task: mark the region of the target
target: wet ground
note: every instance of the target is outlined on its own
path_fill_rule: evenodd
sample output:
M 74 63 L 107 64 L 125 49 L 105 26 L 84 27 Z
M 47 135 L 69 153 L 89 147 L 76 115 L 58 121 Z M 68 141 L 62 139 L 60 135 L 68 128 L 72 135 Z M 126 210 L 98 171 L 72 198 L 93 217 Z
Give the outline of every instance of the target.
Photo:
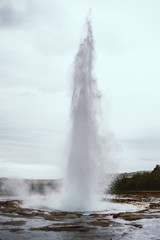
M 140 194 L 119 195 L 109 199 L 116 205 L 118 202 L 122 207 L 126 204 L 131 204 L 136 206 L 135 210 L 130 211 L 126 210 L 119 211 L 87 212 L 67 212 L 28 208 L 23 206 L 23 202 L 18 200 L 0 200 L 0 240 L 39 240 L 43 239 L 48 240 L 56 240 L 60 239 L 69 240 L 76 239 L 74 240 L 89 239 L 99 240 L 104 239 L 114 240 L 123 239 L 127 240 L 130 239 L 149 239 L 160 240 L 160 194 L 152 193 L 142 193 Z M 104 201 L 108 201 L 108 199 L 104 199 Z

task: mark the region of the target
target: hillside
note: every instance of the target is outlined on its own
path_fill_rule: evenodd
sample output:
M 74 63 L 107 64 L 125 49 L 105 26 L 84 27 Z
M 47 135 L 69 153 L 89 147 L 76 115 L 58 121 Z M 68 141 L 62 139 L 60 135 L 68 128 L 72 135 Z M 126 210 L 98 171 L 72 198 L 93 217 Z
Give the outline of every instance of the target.
M 148 191 L 160 191 L 160 165 L 156 165 L 156 167 L 152 170 L 154 171 L 142 171 L 130 174 L 126 174 L 126 173 L 118 175 L 118 177 L 112 182 L 110 190 L 111 193 L 122 193 L 129 192 Z

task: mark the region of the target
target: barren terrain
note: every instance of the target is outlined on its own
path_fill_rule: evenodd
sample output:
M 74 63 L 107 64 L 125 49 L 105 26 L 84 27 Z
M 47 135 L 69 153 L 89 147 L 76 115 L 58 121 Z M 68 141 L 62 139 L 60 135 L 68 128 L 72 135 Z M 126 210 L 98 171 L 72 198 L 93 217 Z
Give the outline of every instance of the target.
M 39 209 L 33 209 L 24 207 L 22 201 L 18 200 L 0 200 L 0 233 L 1 231 L 0 239 L 2 240 L 17 239 L 15 240 L 32 239 L 38 240 L 41 239 L 94 239 L 137 239 L 140 237 L 144 239 L 160 239 L 160 231 L 158 227 L 160 223 L 160 193 L 138 193 L 136 194 L 129 194 L 117 195 L 110 199 L 113 203 L 118 203 L 122 205 L 127 204 L 131 204 L 137 207 L 135 211 L 126 211 L 112 212 L 103 211 L 101 212 L 67 212 Z M 103 201 L 109 201 L 107 198 Z

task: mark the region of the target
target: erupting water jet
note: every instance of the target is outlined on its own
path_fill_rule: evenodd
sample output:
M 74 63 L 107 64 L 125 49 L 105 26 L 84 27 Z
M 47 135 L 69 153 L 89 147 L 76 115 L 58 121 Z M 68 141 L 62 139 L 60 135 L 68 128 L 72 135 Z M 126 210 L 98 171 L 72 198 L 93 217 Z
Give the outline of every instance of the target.
M 63 207 L 69 210 L 86 210 L 90 209 L 93 204 L 93 200 L 95 199 L 96 189 L 99 174 L 98 171 L 100 163 L 100 142 L 98 126 L 97 119 L 97 110 L 98 102 L 100 98 L 100 93 L 97 87 L 96 79 L 93 75 L 94 47 L 94 42 L 92 33 L 91 20 L 90 21 L 91 10 L 86 22 L 87 26 L 87 35 L 84 39 L 80 44 L 78 52 L 76 55 L 74 63 L 73 82 L 73 91 L 71 109 L 71 116 L 72 124 L 70 140 L 70 150 L 68 160 L 67 171 L 64 189 Z

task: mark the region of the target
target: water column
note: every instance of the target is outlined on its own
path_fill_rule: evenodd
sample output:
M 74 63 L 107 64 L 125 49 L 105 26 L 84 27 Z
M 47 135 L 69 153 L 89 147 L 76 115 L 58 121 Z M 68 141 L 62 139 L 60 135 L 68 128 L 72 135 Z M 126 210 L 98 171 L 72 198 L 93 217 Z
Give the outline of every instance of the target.
M 80 44 L 78 52 L 75 57 L 74 63 L 73 84 L 73 91 L 71 107 L 71 121 L 70 146 L 64 190 L 64 199 L 63 203 L 66 209 L 71 210 L 88 210 L 92 206 L 95 195 L 96 188 L 97 182 L 97 173 L 100 153 L 97 118 L 97 104 L 100 94 L 97 88 L 97 84 L 92 72 L 93 71 L 94 49 L 94 43 L 93 38 L 90 18 L 88 18 L 86 22 L 87 31 L 87 35 Z

